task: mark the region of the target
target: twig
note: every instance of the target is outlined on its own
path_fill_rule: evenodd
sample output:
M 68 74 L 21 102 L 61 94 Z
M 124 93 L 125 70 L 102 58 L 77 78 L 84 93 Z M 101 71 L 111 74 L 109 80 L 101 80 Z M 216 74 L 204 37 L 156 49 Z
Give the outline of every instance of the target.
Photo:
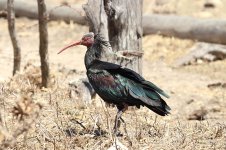
M 136 50 L 131 51 L 127 50 L 122 50 L 124 51 L 117 51 L 121 53 L 122 53 L 123 56 L 133 56 L 142 57 L 143 53 L 142 51 L 134 51 Z
M 85 130 L 86 130 L 86 127 L 80 122 L 74 119 L 71 121 L 73 121 L 79 125 Z

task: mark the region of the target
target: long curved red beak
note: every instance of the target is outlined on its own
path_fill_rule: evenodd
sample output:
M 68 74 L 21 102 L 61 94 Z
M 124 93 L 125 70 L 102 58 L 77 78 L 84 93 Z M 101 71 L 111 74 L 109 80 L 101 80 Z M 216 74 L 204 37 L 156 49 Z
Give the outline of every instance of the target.
M 71 44 L 70 44 L 59 51 L 57 54 L 59 54 L 69 48 L 74 46 L 81 45 L 81 41 L 77 42 L 75 42 Z

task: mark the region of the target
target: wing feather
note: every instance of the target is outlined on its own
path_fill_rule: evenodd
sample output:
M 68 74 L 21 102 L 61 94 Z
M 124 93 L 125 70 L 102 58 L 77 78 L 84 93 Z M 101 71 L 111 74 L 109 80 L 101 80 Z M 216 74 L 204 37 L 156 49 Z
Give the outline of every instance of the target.
M 126 68 L 123 68 L 122 66 L 115 64 L 107 62 L 104 62 L 99 60 L 95 60 L 95 63 L 93 63 L 97 69 L 103 69 L 107 70 L 112 73 L 119 74 L 121 74 L 120 75 L 137 82 L 138 83 L 142 84 L 143 87 L 147 89 L 150 89 L 155 91 L 161 95 L 167 98 L 169 98 L 169 95 L 164 92 L 163 90 L 158 87 L 153 83 L 144 79 L 144 78 L 134 71 L 130 69 Z
M 100 71 L 107 71 L 113 78 L 114 76 L 114 82 L 117 83 L 117 87 L 113 89 L 111 88 L 107 90 L 113 90 L 107 92 L 112 94 L 113 95 L 108 95 L 113 99 L 117 99 L 117 101 L 123 101 L 123 99 L 129 103 L 133 104 L 137 106 L 142 105 L 144 105 L 158 114 L 163 116 L 169 114 L 170 107 L 166 104 L 166 102 L 162 99 L 160 95 L 164 96 L 168 98 L 170 97 L 161 89 L 151 82 L 147 81 L 141 76 L 137 73 L 132 70 L 127 68 L 123 68 L 122 66 L 115 64 L 98 60 L 95 60 L 92 65 L 91 67 L 93 70 Z M 130 98 L 126 96 L 131 96 Z M 103 89 L 101 90 L 105 90 L 107 89 Z M 101 92 L 104 93 L 106 92 Z M 122 99 L 119 98 L 124 98 Z

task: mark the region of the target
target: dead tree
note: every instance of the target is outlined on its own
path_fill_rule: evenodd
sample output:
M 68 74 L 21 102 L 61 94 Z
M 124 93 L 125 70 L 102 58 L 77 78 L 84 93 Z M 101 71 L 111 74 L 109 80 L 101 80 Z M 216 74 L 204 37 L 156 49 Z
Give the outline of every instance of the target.
M 48 17 L 47 15 L 46 6 L 44 0 L 37 0 L 38 5 L 39 23 L 39 36 L 40 42 L 39 47 L 39 51 L 41 63 L 42 82 L 42 84 L 43 87 L 48 87 L 49 81 L 49 70 L 48 47 L 48 39 L 47 22 Z
M 109 39 L 111 42 L 111 44 L 113 51 L 119 51 L 121 50 L 130 52 L 131 51 L 142 51 L 142 36 L 143 32 L 142 27 L 142 4 L 143 4 L 142 0 L 122 0 L 124 1 L 118 0 L 104 0 L 105 2 L 105 10 L 107 14 L 108 20 L 108 25 Z M 141 74 L 142 72 L 142 66 L 141 59 L 138 55 L 134 55 L 130 62 L 130 66 L 126 66 L 129 67 L 138 72 Z M 126 65 L 127 62 L 125 62 L 121 65 Z
M 13 74 L 14 76 L 16 72 L 20 70 L 21 58 L 21 50 L 19 46 L 19 43 L 16 37 L 15 26 L 15 19 L 14 4 L 14 0 L 8 0 L 7 5 L 7 11 L 8 15 L 7 13 L 8 23 L 8 28 L 10 36 L 14 51 L 14 61 L 13 70 Z
M 88 0 L 88 3 L 83 7 L 86 13 L 87 18 L 89 22 L 90 30 L 95 33 L 99 33 L 103 35 L 105 39 L 110 41 L 114 54 L 113 56 L 117 63 L 132 69 L 140 73 L 142 69 L 141 56 L 143 55 L 140 55 L 142 46 L 141 44 L 142 34 L 142 0 L 126 0 L 122 1 L 118 0 Z M 117 52 L 121 52 L 122 56 L 126 56 L 130 55 L 130 58 L 126 57 L 120 57 Z M 105 57 L 106 55 L 102 56 Z

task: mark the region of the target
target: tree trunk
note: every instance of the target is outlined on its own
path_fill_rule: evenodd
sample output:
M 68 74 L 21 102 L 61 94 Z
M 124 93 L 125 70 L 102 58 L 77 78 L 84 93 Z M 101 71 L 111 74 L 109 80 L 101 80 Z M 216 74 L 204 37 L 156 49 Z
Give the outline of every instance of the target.
M 108 40 L 108 22 L 106 13 L 104 9 L 104 4 L 103 0 L 88 0 L 88 3 L 84 5 L 83 6 L 84 10 L 85 10 L 89 25 L 89 30 L 94 33 L 97 34 L 97 33 L 102 35 L 105 39 L 106 40 Z
M 49 71 L 48 54 L 48 37 L 47 24 L 48 14 L 47 16 L 46 6 L 44 0 L 37 0 L 38 4 L 39 23 L 39 34 L 40 40 L 39 51 L 41 62 L 42 81 L 42 86 L 44 87 L 48 87 L 49 81 Z
M 97 33 L 99 34 L 107 41 L 109 41 L 108 28 L 108 20 L 107 15 L 104 9 L 104 1 L 102 0 L 88 0 L 88 3 L 84 5 L 83 4 L 83 8 L 86 13 L 88 23 L 90 32 L 94 32 L 96 35 Z M 101 60 L 104 61 L 111 62 L 115 62 L 115 56 L 116 56 L 111 47 L 109 48 L 105 48 L 105 49 L 102 53 Z
M 141 58 L 142 55 L 132 55 L 142 50 L 142 44 L 141 40 L 142 36 L 142 0 L 126 0 L 122 1 L 118 0 L 88 0 L 88 3 L 84 7 L 88 21 L 89 21 L 90 29 L 91 32 L 102 34 L 106 40 L 109 40 L 112 48 L 111 50 L 115 53 L 110 53 L 101 57 L 106 57 L 112 55 L 112 59 L 107 59 L 109 61 L 114 62 L 132 69 L 139 73 L 142 71 Z M 119 55 L 121 51 L 123 55 L 123 58 Z M 126 54 L 131 54 L 128 58 Z M 105 60 L 106 58 L 101 58 Z
M 141 51 L 142 49 L 142 17 L 142 0 L 105 0 L 105 11 L 107 12 L 108 18 L 108 24 L 109 40 L 111 41 L 111 45 L 114 52 L 121 51 L 121 50 L 134 51 Z M 130 61 L 129 65 L 127 61 L 121 61 L 121 65 L 125 65 L 130 68 L 140 73 L 142 72 L 142 67 L 141 58 L 138 56 L 133 56 L 134 58 L 130 60 Z
M 14 0 L 8 0 L 7 7 L 8 16 L 7 14 L 8 22 L 8 28 L 9 32 L 13 47 L 14 51 L 14 63 L 13 70 L 13 74 L 14 76 L 16 72 L 20 70 L 21 58 L 21 52 L 18 41 L 16 37 L 15 26 L 15 19 L 14 4 Z

